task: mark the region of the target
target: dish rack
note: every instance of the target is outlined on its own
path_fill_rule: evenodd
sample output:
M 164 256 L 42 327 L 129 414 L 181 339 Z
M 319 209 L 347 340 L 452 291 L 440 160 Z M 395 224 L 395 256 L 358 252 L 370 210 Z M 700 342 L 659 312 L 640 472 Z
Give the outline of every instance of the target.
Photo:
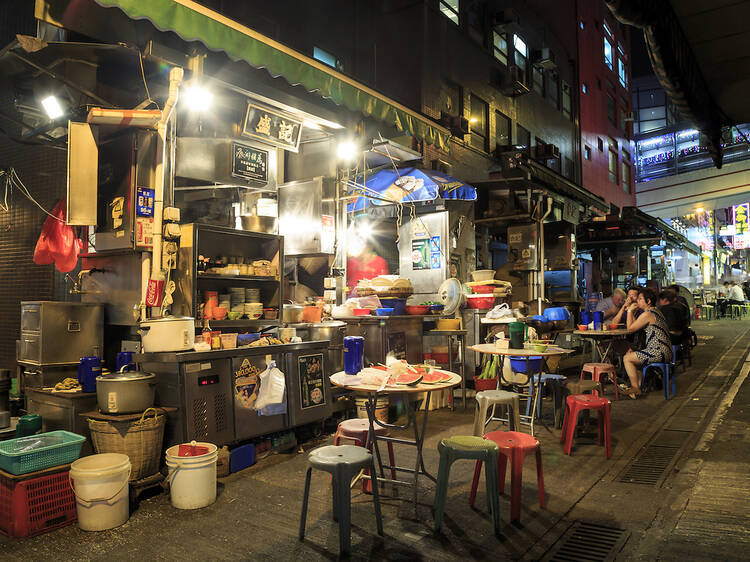
M 15 475 L 19 475 L 73 462 L 79 457 L 85 437 L 71 432 L 60 430 L 0 442 L 0 469 Z M 36 443 L 44 443 L 45 439 L 52 444 L 33 447 Z

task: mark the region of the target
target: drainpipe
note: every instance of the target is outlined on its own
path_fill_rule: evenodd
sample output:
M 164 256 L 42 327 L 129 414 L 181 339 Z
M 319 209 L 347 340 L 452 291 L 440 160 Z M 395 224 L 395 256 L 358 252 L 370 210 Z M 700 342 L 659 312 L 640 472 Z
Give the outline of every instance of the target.
M 548 196 L 547 199 L 547 209 L 543 216 L 539 220 L 539 274 L 537 305 L 538 303 L 537 314 L 542 314 L 542 302 L 544 299 L 544 265 L 545 261 L 544 230 L 543 221 L 548 217 L 552 210 L 553 206 L 553 198 Z
M 159 293 L 156 298 L 159 303 L 152 306 L 159 306 L 162 295 L 164 276 L 162 270 L 162 225 L 165 187 L 164 164 L 166 153 L 166 135 L 168 124 L 178 98 L 178 90 L 183 77 L 183 69 L 179 67 L 173 67 L 170 72 L 169 94 L 163 110 L 161 118 L 157 125 L 157 135 L 155 169 L 155 190 L 153 236 L 153 244 L 149 285 L 157 285 Z

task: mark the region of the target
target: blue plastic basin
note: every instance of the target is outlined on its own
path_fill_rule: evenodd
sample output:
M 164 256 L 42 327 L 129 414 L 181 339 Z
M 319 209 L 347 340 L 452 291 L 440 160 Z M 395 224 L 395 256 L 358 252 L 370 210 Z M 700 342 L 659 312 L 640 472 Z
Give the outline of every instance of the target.
M 383 308 L 392 308 L 393 310 L 392 315 L 405 315 L 406 313 L 405 309 L 406 303 L 406 299 L 392 298 L 381 298 L 380 302 Z
M 568 310 L 564 307 L 552 307 L 545 310 L 543 314 L 548 320 L 555 321 L 568 321 L 570 318 L 570 314 Z
M 377 316 L 389 316 L 394 314 L 394 308 L 376 308 L 375 311 Z
M 515 372 L 531 374 L 540 372 L 542 367 L 542 356 L 532 356 L 528 358 L 528 367 L 529 371 L 527 373 L 527 361 L 525 357 L 515 357 L 511 356 L 510 359 L 511 369 Z

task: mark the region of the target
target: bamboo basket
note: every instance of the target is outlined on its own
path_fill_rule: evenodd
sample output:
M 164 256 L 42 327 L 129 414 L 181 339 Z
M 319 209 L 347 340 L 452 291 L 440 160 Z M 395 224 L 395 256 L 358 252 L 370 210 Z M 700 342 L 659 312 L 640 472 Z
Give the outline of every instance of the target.
M 132 467 L 129 481 L 133 482 L 154 475 L 159 471 L 166 418 L 166 415 L 157 413 L 156 409 L 149 407 L 142 415 L 139 421 L 102 421 L 90 419 L 88 421 L 94 448 L 97 453 L 118 453 L 125 454 L 129 457 Z M 147 417 L 148 413 L 153 413 L 153 417 Z

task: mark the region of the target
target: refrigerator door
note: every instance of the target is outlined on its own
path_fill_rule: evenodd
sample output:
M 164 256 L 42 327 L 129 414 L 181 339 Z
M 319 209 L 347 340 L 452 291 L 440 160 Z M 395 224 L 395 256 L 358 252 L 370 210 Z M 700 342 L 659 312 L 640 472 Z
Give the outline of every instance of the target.
M 288 413 L 266 416 L 260 415 L 254 407 L 260 388 L 260 373 L 267 369 L 266 355 L 252 355 L 241 357 L 232 357 L 231 374 L 234 417 L 234 432 L 236 441 L 241 441 L 283 429 L 289 425 L 289 418 Z M 283 371 L 285 370 L 284 354 L 278 354 L 269 356 L 275 361 L 278 368 Z M 289 374 L 285 373 L 286 381 L 287 413 L 289 410 Z
M 319 349 L 289 354 L 288 381 L 294 382 L 288 387 L 289 393 L 289 411 L 292 418 L 292 425 L 296 426 L 323 420 L 332 414 L 332 399 L 329 379 L 328 364 L 328 354 L 325 346 Z
M 184 412 L 186 432 L 185 440 L 207 441 L 221 446 L 234 440 L 233 414 L 231 406 L 229 359 L 185 363 L 180 365 L 184 378 L 184 389 L 185 393 Z

